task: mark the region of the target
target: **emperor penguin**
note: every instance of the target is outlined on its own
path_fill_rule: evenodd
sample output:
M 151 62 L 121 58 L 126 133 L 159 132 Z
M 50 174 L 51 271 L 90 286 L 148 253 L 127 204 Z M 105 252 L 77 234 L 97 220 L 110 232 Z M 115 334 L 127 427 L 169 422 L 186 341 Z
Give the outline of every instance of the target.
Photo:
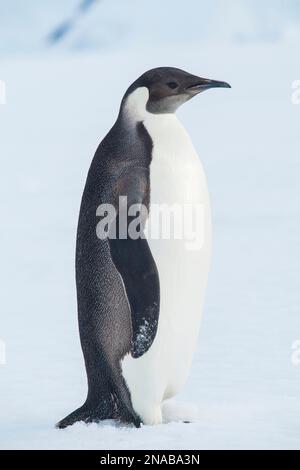
M 147 71 L 128 88 L 122 100 L 117 120 L 97 149 L 89 170 L 81 203 L 77 234 L 76 253 L 76 279 L 79 329 L 87 376 L 88 392 L 84 404 L 57 424 L 60 429 L 79 421 L 89 423 L 109 419 L 114 419 L 137 426 L 162 424 L 162 403 L 179 392 L 187 380 L 198 335 L 209 268 L 211 249 L 211 221 L 209 197 L 205 175 L 200 160 L 186 131 L 174 114 L 180 106 L 195 96 L 211 88 L 231 88 L 228 83 L 199 77 L 176 68 L 161 67 Z M 199 217 L 187 223 L 195 227 L 195 241 L 181 230 L 181 236 L 163 237 L 159 229 L 153 237 L 151 228 L 161 222 L 151 222 L 156 209 L 162 206 L 166 208 L 189 208 L 188 213 Z M 185 215 L 179 222 L 184 230 L 186 222 Z M 130 231 L 131 224 L 140 230 Z

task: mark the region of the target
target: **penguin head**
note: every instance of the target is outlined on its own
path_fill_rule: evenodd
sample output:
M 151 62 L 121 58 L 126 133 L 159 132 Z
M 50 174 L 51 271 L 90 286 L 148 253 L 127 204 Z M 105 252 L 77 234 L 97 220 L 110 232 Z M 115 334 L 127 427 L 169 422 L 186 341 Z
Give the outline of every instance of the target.
M 132 93 L 137 89 L 142 88 L 146 88 L 148 92 L 146 107 L 147 111 L 154 114 L 174 113 L 181 105 L 200 93 L 212 88 L 232 88 L 229 84 L 225 82 L 207 79 L 197 76 L 176 68 L 168 67 L 160 67 L 148 71 L 136 80 L 127 91 L 125 97 Z

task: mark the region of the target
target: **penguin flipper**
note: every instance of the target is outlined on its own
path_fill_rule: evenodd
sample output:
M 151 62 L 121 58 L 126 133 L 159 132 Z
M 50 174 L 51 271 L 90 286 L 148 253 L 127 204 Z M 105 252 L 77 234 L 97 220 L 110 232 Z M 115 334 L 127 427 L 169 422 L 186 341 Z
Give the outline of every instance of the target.
M 159 315 L 160 297 L 158 272 L 147 241 L 146 239 L 130 240 L 132 239 L 120 240 L 116 239 L 110 241 L 111 252 L 115 264 L 122 278 L 130 307 L 133 332 L 131 351 L 132 357 L 136 358 L 140 357 L 148 351 L 154 340 L 157 331 Z
M 159 276 L 157 268 L 148 243 L 143 233 L 137 238 L 132 237 L 130 231 L 130 226 L 132 222 L 136 222 L 136 218 L 128 216 L 126 207 L 126 214 L 121 214 L 122 208 L 119 207 L 117 217 L 117 227 L 120 227 L 120 220 L 127 221 L 127 237 L 120 237 L 118 232 L 109 241 L 111 254 L 114 263 L 118 271 L 122 278 L 131 312 L 131 317 L 133 330 L 133 334 L 131 348 L 131 354 L 133 358 L 138 358 L 145 354 L 151 346 L 156 335 L 158 324 L 160 305 L 160 293 Z M 142 208 L 148 205 L 148 199 L 146 177 L 143 171 L 135 171 L 134 177 L 127 175 L 123 176 L 119 181 L 119 185 L 122 189 L 122 195 L 127 196 L 128 206 L 140 207 L 140 221 L 141 229 L 144 228 L 146 222 Z

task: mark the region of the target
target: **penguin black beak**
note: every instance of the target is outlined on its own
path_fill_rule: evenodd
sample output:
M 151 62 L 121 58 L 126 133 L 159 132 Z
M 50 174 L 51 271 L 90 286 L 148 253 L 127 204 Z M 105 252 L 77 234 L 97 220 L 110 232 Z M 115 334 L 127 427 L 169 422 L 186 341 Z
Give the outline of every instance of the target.
M 226 82 L 222 81 L 210 80 L 208 79 L 198 78 L 198 80 L 195 80 L 194 83 L 193 83 L 186 87 L 186 90 L 192 92 L 201 93 L 199 92 L 205 91 L 212 88 L 231 88 L 230 84 Z

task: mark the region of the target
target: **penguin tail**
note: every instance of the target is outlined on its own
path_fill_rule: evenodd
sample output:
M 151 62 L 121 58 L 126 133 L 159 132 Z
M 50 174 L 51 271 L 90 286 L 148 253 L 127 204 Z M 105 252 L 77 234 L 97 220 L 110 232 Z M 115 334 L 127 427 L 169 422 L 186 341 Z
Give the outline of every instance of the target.
M 85 405 L 84 405 L 79 408 L 71 413 L 63 419 L 57 423 L 55 427 L 59 429 L 63 429 L 74 424 L 75 422 L 79 422 L 81 421 L 87 423 L 93 422 L 92 415 Z
M 126 407 L 122 406 L 120 410 L 108 413 L 107 410 L 104 413 L 103 406 L 89 407 L 85 404 L 74 411 L 63 419 L 57 423 L 55 427 L 59 429 L 64 429 L 69 426 L 73 426 L 72 425 L 77 422 L 92 423 L 98 423 L 104 420 L 111 419 L 115 419 L 118 421 L 128 424 L 133 424 L 137 428 L 141 427 L 142 422 L 138 416 L 131 410 Z

